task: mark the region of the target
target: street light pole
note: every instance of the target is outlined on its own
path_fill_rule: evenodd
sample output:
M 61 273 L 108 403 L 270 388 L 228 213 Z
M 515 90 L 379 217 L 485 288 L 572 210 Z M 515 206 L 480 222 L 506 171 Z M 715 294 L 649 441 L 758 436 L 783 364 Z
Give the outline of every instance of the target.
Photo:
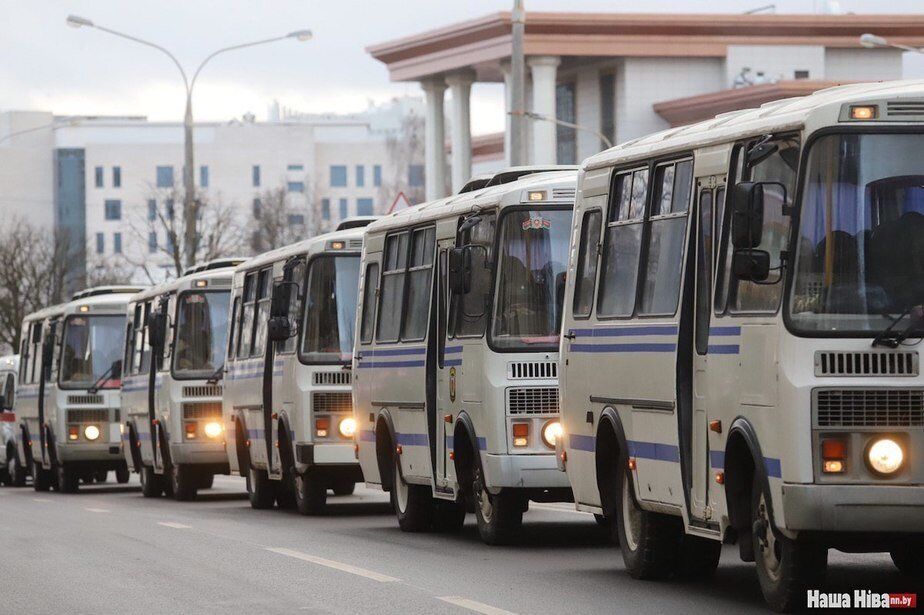
M 522 0 L 515 0 L 511 18 L 512 37 L 511 60 L 511 87 L 510 104 L 511 108 L 508 112 L 512 117 L 510 131 L 510 164 L 514 166 L 525 165 L 527 161 L 526 150 L 526 131 L 524 114 L 526 110 L 525 97 L 525 59 L 524 50 L 525 12 Z
M 286 35 L 227 47 L 212 52 L 201 62 L 193 74 L 192 81 L 187 77 L 187 73 L 175 56 L 162 46 L 121 32 L 100 26 L 90 20 L 70 14 L 65 22 L 75 28 L 90 27 L 158 50 L 167 55 L 180 71 L 186 92 L 186 102 L 184 118 L 184 163 L 183 176 L 184 198 L 184 261 L 186 268 L 195 264 L 199 238 L 197 230 L 198 222 L 198 203 L 195 197 L 194 137 L 193 132 L 194 126 L 192 108 L 192 96 L 196 81 L 204 66 L 217 55 L 227 52 L 292 38 L 302 42 L 312 39 L 311 30 L 297 30 Z

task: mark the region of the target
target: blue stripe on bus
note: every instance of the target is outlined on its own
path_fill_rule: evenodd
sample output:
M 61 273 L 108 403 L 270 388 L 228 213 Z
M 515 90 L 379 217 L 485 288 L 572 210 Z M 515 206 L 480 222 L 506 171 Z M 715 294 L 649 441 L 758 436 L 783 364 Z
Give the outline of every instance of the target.
M 398 433 L 396 436 L 397 444 L 404 446 L 428 446 L 429 443 L 427 434 L 418 434 Z
M 709 332 L 709 336 L 739 336 L 741 333 L 741 326 L 718 326 L 716 327 L 710 327 Z
M 595 442 L 596 438 L 594 436 L 590 436 L 574 434 L 569 434 L 570 447 L 577 450 L 591 452 L 595 452 Z
M 357 366 L 360 368 L 385 368 L 392 367 L 390 368 L 405 367 L 425 367 L 425 361 L 421 360 L 417 360 L 415 361 L 403 361 L 381 362 L 362 362 Z
M 462 359 L 448 359 L 444 361 L 444 367 L 448 367 L 461 366 L 463 362 Z
M 578 337 L 612 337 L 635 336 L 664 335 L 677 335 L 678 331 L 678 326 L 672 325 L 665 325 L 630 326 L 620 327 L 611 327 L 587 329 L 573 329 L 569 332 Z
M 376 356 L 380 357 L 389 356 L 400 356 L 426 354 L 426 347 L 416 347 L 414 348 L 404 348 L 384 349 L 370 350 L 361 352 L 365 356 Z
M 764 460 L 765 469 L 768 476 L 769 477 L 781 478 L 781 463 L 779 459 L 765 457 Z
M 460 353 L 464 350 L 462 346 L 455 346 L 453 347 L 447 347 L 444 349 L 444 353 L 447 354 L 455 354 Z
M 625 352 L 629 353 L 638 352 L 676 352 L 676 343 L 636 343 L 634 344 L 572 344 L 570 348 L 572 352 L 604 353 L 602 352 L 614 353 Z
M 714 469 L 724 469 L 725 453 L 722 451 L 710 450 L 710 466 Z
M 360 430 L 360 438 L 359 436 L 360 441 L 369 442 L 376 442 L 376 437 L 375 432 L 371 430 Z
M 707 347 L 707 354 L 739 354 L 740 350 L 740 345 L 717 345 L 709 344 Z
M 631 457 L 679 463 L 680 459 L 678 446 L 672 445 L 658 443 L 635 441 L 628 441 L 629 453 Z

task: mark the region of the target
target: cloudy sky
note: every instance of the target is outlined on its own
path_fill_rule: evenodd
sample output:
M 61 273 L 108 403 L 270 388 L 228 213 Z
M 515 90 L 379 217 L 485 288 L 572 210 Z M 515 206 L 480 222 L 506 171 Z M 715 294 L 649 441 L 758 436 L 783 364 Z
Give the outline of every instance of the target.
M 365 53 L 366 46 L 510 8 L 513 0 L 183 0 L 0 0 L 0 58 L 0 109 L 45 109 L 60 114 L 140 114 L 156 120 L 180 119 L 184 100 L 178 70 L 160 52 L 89 29 L 70 29 L 64 22 L 70 12 L 93 20 L 98 24 L 156 42 L 171 50 L 190 71 L 211 51 L 231 44 L 275 36 L 303 28 L 312 29 L 316 37 L 308 43 L 286 41 L 220 56 L 203 71 L 194 98 L 197 120 L 226 120 L 251 111 L 263 119 L 271 100 L 307 112 L 360 111 L 372 100 L 382 101 L 399 94 L 421 94 L 417 84 L 390 83 L 385 68 Z M 635 0 L 525 0 L 527 10 L 632 11 L 721 12 L 737 13 L 774 2 L 770 0 L 649 0 L 641 4 Z M 502 91 L 499 85 L 481 84 L 473 92 L 473 132 L 482 133 L 503 129 Z M 924 12 L 923 0 L 839 0 L 842 11 L 862 13 Z M 817 11 L 824 0 L 774 0 L 779 13 Z M 906 76 L 924 76 L 924 56 L 906 58 Z

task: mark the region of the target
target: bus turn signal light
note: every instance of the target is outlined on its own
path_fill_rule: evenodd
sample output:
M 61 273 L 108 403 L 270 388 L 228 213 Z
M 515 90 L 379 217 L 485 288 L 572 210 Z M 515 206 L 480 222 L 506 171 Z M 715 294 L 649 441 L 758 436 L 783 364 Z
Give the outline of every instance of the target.
M 827 439 L 822 441 L 822 458 L 827 461 L 830 460 L 844 460 L 847 455 L 846 441 L 839 439 Z
M 315 424 L 317 437 L 325 438 L 329 435 L 330 423 L 330 418 L 318 418 Z
M 513 446 L 518 447 L 525 447 L 528 445 L 529 427 L 529 423 L 513 423 L 512 426 L 513 442 Z

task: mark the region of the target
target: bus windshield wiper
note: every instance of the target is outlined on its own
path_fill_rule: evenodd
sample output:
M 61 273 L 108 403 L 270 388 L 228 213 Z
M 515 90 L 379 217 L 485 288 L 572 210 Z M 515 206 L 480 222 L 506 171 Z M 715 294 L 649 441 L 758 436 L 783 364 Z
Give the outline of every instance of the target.
M 116 365 L 116 362 L 113 362 L 107 370 L 90 386 L 87 390 L 89 394 L 95 394 L 98 392 L 101 385 L 110 375 L 113 371 Z
M 895 332 L 895 327 L 918 306 L 912 303 L 890 322 L 890 324 L 875 336 L 872 342 L 872 347 L 883 346 L 890 348 L 897 348 L 910 334 L 919 324 L 918 319 L 912 318 L 908 326 L 899 332 Z
M 221 364 L 210 377 L 206 380 L 206 384 L 213 385 L 217 384 L 219 380 L 223 379 L 224 364 Z

